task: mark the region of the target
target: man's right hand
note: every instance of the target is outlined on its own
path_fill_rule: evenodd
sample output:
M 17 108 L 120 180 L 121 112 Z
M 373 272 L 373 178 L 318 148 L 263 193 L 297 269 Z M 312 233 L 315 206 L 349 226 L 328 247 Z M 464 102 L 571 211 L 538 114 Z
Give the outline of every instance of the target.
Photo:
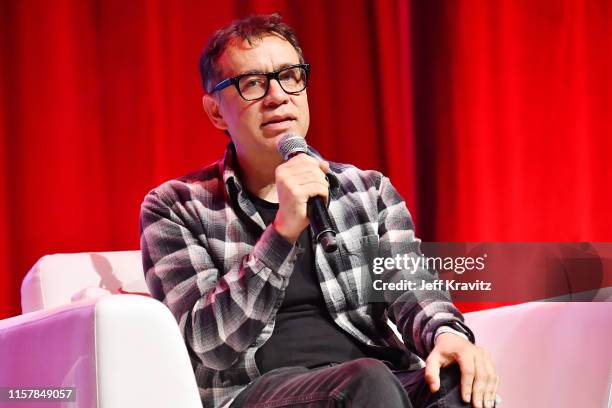
M 290 242 L 294 243 L 309 222 L 307 215 L 307 202 L 310 197 L 319 196 L 327 201 L 329 185 L 325 175 L 329 169 L 329 162 L 321 161 L 305 154 L 299 154 L 277 167 L 275 173 L 275 181 L 279 203 L 279 208 L 273 225 L 281 235 Z

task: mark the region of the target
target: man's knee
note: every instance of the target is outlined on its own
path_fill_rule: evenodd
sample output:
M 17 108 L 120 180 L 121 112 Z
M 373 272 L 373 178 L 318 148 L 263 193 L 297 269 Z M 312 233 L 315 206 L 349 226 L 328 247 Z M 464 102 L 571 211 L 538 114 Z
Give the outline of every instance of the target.
M 470 407 L 471 405 L 463 401 L 461 390 L 461 372 L 458 364 L 452 364 L 454 365 L 440 369 L 440 377 L 441 389 L 444 401 L 445 401 L 443 406 L 454 407 Z
M 400 382 L 387 366 L 379 360 L 370 358 L 361 358 L 341 364 L 343 385 L 335 389 L 332 393 L 334 400 L 348 405 L 374 407 L 375 408 L 383 407 L 387 408 L 392 407 L 410 407 L 411 405 L 407 395 Z
M 458 364 L 453 364 L 447 367 L 441 368 L 440 373 L 440 378 L 441 384 L 443 384 L 447 389 L 451 389 L 456 387 L 460 387 L 461 381 L 461 375 L 460 368 Z

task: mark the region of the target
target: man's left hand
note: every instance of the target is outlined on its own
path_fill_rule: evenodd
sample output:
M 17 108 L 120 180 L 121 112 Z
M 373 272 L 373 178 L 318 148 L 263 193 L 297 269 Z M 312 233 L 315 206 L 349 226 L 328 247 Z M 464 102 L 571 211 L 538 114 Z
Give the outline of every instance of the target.
M 454 363 L 458 363 L 461 371 L 461 391 L 463 399 L 466 403 L 472 402 L 474 408 L 493 408 L 495 400 L 499 379 L 490 353 L 486 350 L 471 343 L 463 338 L 452 333 L 442 333 L 435 339 L 435 346 L 426 360 L 425 378 L 433 394 L 440 389 L 440 368 L 449 366 Z

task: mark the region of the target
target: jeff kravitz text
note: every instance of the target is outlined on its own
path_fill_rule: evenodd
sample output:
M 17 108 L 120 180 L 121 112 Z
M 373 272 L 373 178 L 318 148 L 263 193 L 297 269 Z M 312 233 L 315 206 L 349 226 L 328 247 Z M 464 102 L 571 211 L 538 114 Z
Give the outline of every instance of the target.
M 376 280 L 372 283 L 375 290 L 398 290 L 402 291 L 409 290 L 413 291 L 417 290 L 421 291 L 426 290 L 468 291 L 491 291 L 491 282 L 486 282 L 478 279 L 473 282 L 457 282 L 456 280 L 452 280 L 436 279 L 438 280 L 431 281 L 421 280 L 420 283 L 415 281 L 403 280 L 396 282 L 384 282 L 381 280 Z

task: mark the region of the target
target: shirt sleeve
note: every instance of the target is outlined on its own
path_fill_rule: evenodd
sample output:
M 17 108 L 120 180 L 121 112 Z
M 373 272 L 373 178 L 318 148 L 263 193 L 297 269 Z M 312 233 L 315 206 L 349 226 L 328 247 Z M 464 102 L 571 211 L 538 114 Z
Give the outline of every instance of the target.
M 388 307 L 388 316 L 396 325 L 407 347 L 424 359 L 428 356 L 434 345 L 435 336 L 441 326 L 449 326 L 461 331 L 473 342 L 474 335 L 464 322 L 462 314 L 452 303 L 448 292 L 444 290 L 413 291 L 407 290 L 400 293 L 389 291 L 384 294 Z M 402 198 L 386 177 L 382 177 L 378 193 L 379 233 L 379 256 L 386 258 L 393 258 L 397 256 L 421 257 L 420 240 L 415 237 L 412 219 Z M 421 281 L 432 282 L 437 279 L 437 272 L 421 268 L 410 270 L 394 268 L 383 271 L 381 276 L 384 281 L 395 282 L 403 280 L 415 282 L 415 287 L 421 287 Z
M 153 296 L 167 305 L 179 323 L 179 327 L 190 351 L 198 357 L 205 366 L 218 370 L 226 369 L 238 360 L 239 355 L 254 342 L 280 304 L 300 248 L 288 242 L 270 225 L 263 233 L 249 254 L 225 273 L 216 266 L 207 247 L 207 239 L 203 234 L 200 218 L 190 215 L 172 199 L 164 198 L 173 205 L 168 204 L 154 191 L 146 196 L 141 207 L 140 224 L 143 265 L 146 281 Z

